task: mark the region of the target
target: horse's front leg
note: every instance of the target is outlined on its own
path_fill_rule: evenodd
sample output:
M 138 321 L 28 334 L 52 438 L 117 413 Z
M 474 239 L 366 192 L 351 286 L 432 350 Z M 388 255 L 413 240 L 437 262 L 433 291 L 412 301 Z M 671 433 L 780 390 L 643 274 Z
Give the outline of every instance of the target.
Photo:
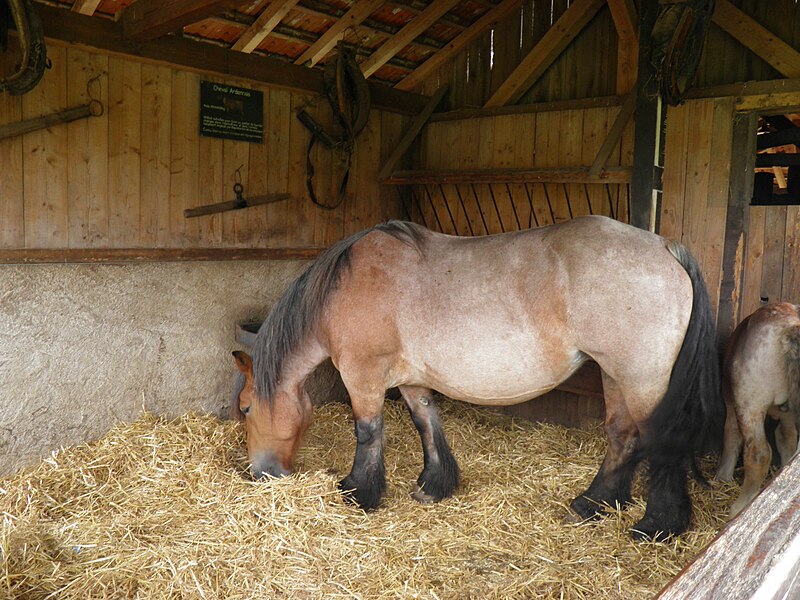
M 421 503 L 433 503 L 450 496 L 459 484 L 460 476 L 459 468 L 446 440 L 440 419 L 432 398 L 432 390 L 425 388 L 401 385 L 400 390 L 422 442 L 424 458 L 424 468 L 417 481 L 417 488 L 411 495 Z
M 362 509 L 369 510 L 377 507 L 384 493 L 386 485 L 385 480 L 383 418 L 383 395 L 358 396 L 350 392 L 353 411 L 357 444 L 352 468 L 350 474 L 339 482 L 340 489 Z

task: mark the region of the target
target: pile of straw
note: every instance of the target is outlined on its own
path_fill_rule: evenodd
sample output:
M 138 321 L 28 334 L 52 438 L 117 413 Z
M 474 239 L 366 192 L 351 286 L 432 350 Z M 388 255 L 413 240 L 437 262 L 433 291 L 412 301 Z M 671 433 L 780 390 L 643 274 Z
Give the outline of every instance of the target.
M 253 482 L 246 475 L 247 458 L 239 425 L 207 416 L 189 416 L 170 422 L 147 415 L 131 425 L 120 425 L 98 442 L 59 451 L 37 466 L 0 482 L 0 597 L 13 598 L 470 598 L 649 598 L 709 542 L 722 525 L 736 486 L 715 484 L 711 490 L 691 484 L 696 516 L 692 531 L 668 544 L 635 543 L 627 531 L 644 512 L 642 501 L 595 524 L 563 525 L 566 503 L 590 483 L 606 450 L 603 434 L 516 421 L 458 403 L 442 402 L 444 426 L 464 476 L 457 496 L 435 505 L 419 505 L 408 496 L 423 462 L 419 439 L 400 403 L 387 400 L 386 419 L 387 496 L 378 512 L 368 514 L 343 502 L 335 484 L 349 469 L 355 449 L 349 407 L 333 403 L 319 408 L 298 460 L 298 474 L 281 480 Z

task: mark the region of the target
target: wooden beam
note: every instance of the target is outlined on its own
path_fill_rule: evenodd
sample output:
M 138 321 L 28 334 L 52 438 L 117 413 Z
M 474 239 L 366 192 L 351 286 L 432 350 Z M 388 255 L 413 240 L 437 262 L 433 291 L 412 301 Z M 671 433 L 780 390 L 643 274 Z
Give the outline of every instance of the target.
M 605 3 L 605 0 L 575 0 L 552 27 L 548 31 L 483 106 L 488 107 L 501 106 L 517 102 L 591 20 Z
M 299 0 L 274 0 L 257 18 L 253 24 L 242 34 L 232 47 L 233 50 L 249 53 L 253 51 L 275 28 L 292 8 L 297 4 Z
M 506 115 L 527 114 L 571 110 L 580 110 L 596 108 L 620 107 L 624 102 L 625 96 L 603 96 L 601 97 L 587 98 L 571 100 L 565 100 L 506 106 L 494 108 L 472 108 L 436 113 L 431 116 L 430 122 L 436 122 L 460 120 L 468 120 L 478 118 L 488 118 Z
M 800 77 L 800 53 L 777 37 L 764 27 L 735 6 L 728 0 L 717 0 L 712 18 L 715 23 L 782 74 L 788 77 Z
M 300 247 L 298 248 L 133 248 L 109 249 L 92 248 L 80 249 L 22 249 L 8 250 L 0 249 L 0 264 L 14 264 L 109 263 L 149 262 L 202 261 L 253 260 L 288 260 L 316 258 L 325 248 Z
M 378 175 L 378 181 L 388 178 L 398 162 L 409 148 L 427 122 L 429 118 L 447 91 L 449 85 L 445 84 L 437 90 L 421 113 L 416 117 L 381 169 Z
M 243 1 L 241 0 L 137 0 L 123 10 L 118 20 L 122 25 L 124 36 L 128 39 L 136 41 L 149 41 L 179 30 L 184 26 L 200 21 L 208 17 L 232 8 Z
M 70 9 L 74 12 L 85 15 L 92 15 L 95 11 L 101 0 L 76 0 Z
M 739 599 L 787 599 L 800 597 L 800 455 L 796 455 L 740 515 L 728 524 L 703 552 L 660 592 L 656 600 L 684 600 L 690 597 L 694 600 Z
M 758 117 L 754 112 L 735 116 L 732 134 L 732 151 L 730 171 L 730 178 L 723 255 L 719 305 L 717 312 L 717 348 L 723 349 L 735 327 L 741 320 L 741 304 L 743 286 L 745 253 L 747 246 L 749 204 L 752 195 L 755 157 L 756 136 Z
M 395 89 L 406 90 L 413 89 L 438 68 L 456 56 L 463 49 L 483 33 L 497 23 L 519 4 L 520 0 L 504 0 L 493 9 L 488 12 L 439 51 L 425 61 L 415 70 L 395 85 Z
M 234 77 L 272 86 L 313 94 L 324 92 L 322 73 L 319 69 L 310 69 L 254 54 L 235 53 L 215 45 L 173 37 L 138 43 L 125 39 L 120 25 L 110 20 L 90 17 L 38 3 L 37 10 L 41 17 L 45 35 L 51 42 L 55 40 L 71 45 L 78 45 L 144 60 L 151 63 L 175 66 L 204 74 L 211 73 Z M 418 94 L 401 91 L 373 82 L 369 82 L 372 106 L 377 109 L 415 115 L 423 109 L 428 98 Z
M 606 168 L 600 175 L 593 177 L 589 175 L 588 168 L 580 167 L 551 168 L 481 169 L 467 171 L 453 170 L 416 170 L 396 172 L 380 183 L 388 185 L 443 184 L 542 183 L 629 183 L 631 179 L 631 167 L 614 166 Z
M 294 62 L 298 65 L 302 65 L 308 62 L 312 66 L 320 62 L 345 34 L 348 28 L 357 26 L 368 17 L 382 4 L 384 0 L 356 0 L 348 11 L 323 34 L 316 43 L 309 48 Z
M 366 78 L 373 74 L 390 59 L 417 37 L 428 29 L 454 6 L 458 4 L 458 0 L 434 0 L 425 10 L 403 27 L 400 31 L 385 42 L 365 61 L 361 65 L 361 70 Z
M 635 110 L 637 102 L 637 91 L 635 87 L 629 92 L 627 97 L 608 133 L 592 165 L 589 170 L 589 175 L 593 177 L 598 176 L 602 171 L 612 152 L 619 142 L 623 132 L 627 124 L 631 118 Z
M 638 16 L 632 0 L 607 0 L 618 37 L 616 88 L 617 94 L 625 94 L 632 90 L 635 84 L 638 67 L 638 39 L 637 30 Z

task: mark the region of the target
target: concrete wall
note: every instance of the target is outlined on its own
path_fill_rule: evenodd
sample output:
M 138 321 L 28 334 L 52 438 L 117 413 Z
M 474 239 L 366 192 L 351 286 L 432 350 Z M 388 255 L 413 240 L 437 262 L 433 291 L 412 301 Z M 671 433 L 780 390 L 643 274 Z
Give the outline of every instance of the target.
M 0 474 L 11 472 L 60 447 L 102 436 L 115 422 L 134 420 L 144 410 L 174 416 L 189 411 L 206 411 L 226 416 L 235 367 L 229 351 L 240 347 L 235 342 L 235 323 L 262 320 L 282 292 L 305 265 L 305 261 L 274 261 L 266 262 L 157 263 L 114 265 L 50 265 L 0 266 Z M 340 396 L 342 392 L 328 376 L 311 391 L 314 401 L 324 401 L 328 391 Z

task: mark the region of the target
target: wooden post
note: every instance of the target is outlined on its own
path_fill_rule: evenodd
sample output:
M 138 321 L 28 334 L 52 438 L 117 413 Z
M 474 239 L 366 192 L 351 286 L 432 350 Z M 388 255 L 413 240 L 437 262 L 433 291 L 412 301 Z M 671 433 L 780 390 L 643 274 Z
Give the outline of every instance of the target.
M 754 113 L 737 114 L 734 122 L 728 203 L 722 269 L 722 276 L 718 314 L 717 341 L 719 349 L 723 348 L 733 330 L 741 319 L 741 301 L 744 270 L 744 255 L 747 245 L 748 208 L 753 184 L 758 116 Z
M 658 0 L 642 0 L 639 13 L 640 21 L 639 51 L 637 85 L 637 98 L 635 112 L 635 132 L 633 170 L 631 188 L 631 203 L 630 224 L 651 231 L 657 231 L 661 189 L 661 172 L 663 168 L 663 138 L 664 118 L 661 99 L 656 90 L 651 86 L 655 79 L 655 72 L 651 65 L 652 43 L 652 31 L 659 9 Z

